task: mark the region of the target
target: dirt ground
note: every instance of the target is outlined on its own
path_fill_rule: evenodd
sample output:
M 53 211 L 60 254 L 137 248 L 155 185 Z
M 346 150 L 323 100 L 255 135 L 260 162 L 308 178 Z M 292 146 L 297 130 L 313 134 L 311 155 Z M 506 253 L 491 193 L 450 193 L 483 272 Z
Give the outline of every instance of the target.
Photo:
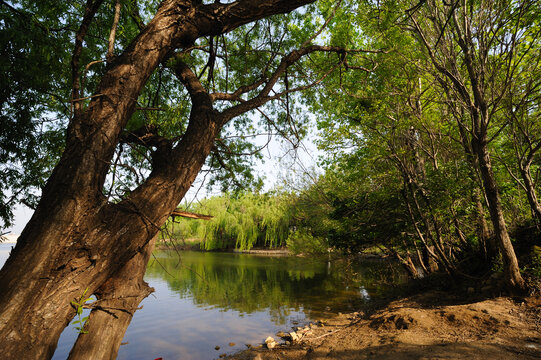
M 278 344 L 272 351 L 264 346 L 247 350 L 229 357 L 236 360 L 319 359 L 387 359 L 391 360 L 412 359 L 420 360 L 455 359 L 541 359 L 541 297 L 517 298 L 513 299 L 504 297 L 475 302 L 450 299 L 448 294 L 440 292 L 431 292 L 430 294 L 420 295 L 392 302 L 383 308 L 370 314 L 358 313 L 340 315 L 333 319 L 314 325 L 296 332 L 303 337 L 287 346 L 278 336 L 274 337 Z M 284 328 L 284 332 L 293 331 Z

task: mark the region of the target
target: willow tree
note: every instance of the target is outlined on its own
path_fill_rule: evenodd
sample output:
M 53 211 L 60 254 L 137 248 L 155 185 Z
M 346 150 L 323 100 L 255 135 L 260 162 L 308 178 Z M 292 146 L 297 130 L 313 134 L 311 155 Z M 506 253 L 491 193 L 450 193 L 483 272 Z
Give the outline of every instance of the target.
M 74 31 L 70 64 L 70 117 L 65 139 L 65 150 L 43 189 L 40 202 L 0 274 L 0 334 L 3 356 L 7 358 L 51 358 L 60 334 L 76 311 L 69 303 L 85 293 L 98 295 L 99 300 L 115 297 L 115 292 L 140 294 L 142 285 L 133 280 L 126 289 L 115 288 L 114 284 L 129 280 L 135 269 L 140 272 L 157 232 L 190 187 L 211 151 L 221 146 L 226 125 L 239 116 L 244 119 L 241 135 L 252 125 L 242 115 L 271 101 L 285 97 L 284 105 L 288 103 L 287 94 L 318 84 L 299 64 L 305 56 L 317 51 L 345 53 L 343 49 L 312 45 L 315 36 L 299 30 L 302 26 L 290 30 L 284 23 L 282 33 L 259 27 L 261 20 L 275 14 L 287 13 L 313 0 L 265 0 L 204 3 L 190 0 L 169 0 L 130 9 L 124 17 L 132 20 L 131 28 L 136 28 L 135 35 L 128 38 L 123 46 L 115 50 L 115 36 L 128 28 L 118 26 L 122 5 L 134 4 L 120 1 L 108 7 L 103 0 L 88 0 L 69 13 L 80 11 L 79 27 L 61 26 L 59 30 Z M 160 67 L 166 67 L 180 89 L 187 94 L 186 107 L 186 122 L 170 131 L 160 133 L 160 123 L 140 122 L 138 127 L 130 123 L 141 106 L 139 101 L 146 84 Z M 148 174 L 136 187 L 128 188 L 117 201 L 110 201 L 104 184 L 115 175 L 117 163 L 113 156 L 122 149 L 122 143 L 147 149 L 140 156 L 147 160 Z M 269 37 L 251 48 L 244 64 L 220 78 L 213 76 L 229 64 L 231 46 L 240 46 L 250 37 L 256 39 L 264 35 Z M 95 359 L 114 357 L 115 345 L 104 346 L 99 354 L 95 341 L 87 355 Z M 243 29 L 245 36 L 229 43 L 223 39 L 236 29 Z M 92 43 L 100 52 L 100 59 L 90 59 L 84 49 Z M 286 124 L 293 120 L 287 105 L 284 111 L 275 111 Z M 27 18 L 37 21 L 49 13 L 36 11 Z M 26 10 L 3 3 L 17 17 Z M 297 12 L 296 19 L 301 24 L 312 12 Z M 284 31 L 296 30 L 294 41 L 286 41 Z M 49 2 L 39 2 L 27 8 L 42 10 Z M 341 60 L 339 56 L 323 63 L 332 71 L 334 62 Z M 195 50 L 208 54 L 202 65 L 202 57 L 190 56 Z M 306 29 L 317 29 L 316 22 L 304 21 Z M 109 35 L 103 32 L 104 19 L 111 19 L 108 23 Z M 71 357 L 80 358 L 85 351 L 75 351 Z M 97 25 L 101 33 L 88 36 Z M 102 319 L 95 334 L 108 322 Z M 221 39 L 223 44 L 221 52 L 216 51 Z M 98 61 L 106 66 L 93 68 Z M 269 117 L 269 126 L 276 126 Z M 158 78 L 157 89 L 163 85 Z

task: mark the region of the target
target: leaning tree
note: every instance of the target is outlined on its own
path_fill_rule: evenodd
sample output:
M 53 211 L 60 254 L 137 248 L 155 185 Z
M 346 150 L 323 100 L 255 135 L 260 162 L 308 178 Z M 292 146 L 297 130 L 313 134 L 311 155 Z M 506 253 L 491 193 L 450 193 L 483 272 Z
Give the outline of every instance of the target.
M 4 358 L 50 358 L 54 352 L 59 336 L 76 312 L 71 302 L 85 293 L 96 295 L 98 299 L 89 321 L 90 333 L 80 338 L 71 354 L 71 358 L 115 358 L 123 333 L 141 299 L 151 291 L 141 278 L 157 232 L 182 199 L 211 152 L 218 164 L 227 166 L 222 153 L 247 150 L 240 143 L 224 139 L 233 129 L 227 125 L 239 118 L 240 137 L 246 137 L 256 120 L 244 115 L 257 109 L 268 126 L 282 134 L 284 125 L 296 133 L 303 132 L 294 125 L 290 94 L 317 85 L 325 76 L 359 53 L 339 47 L 315 45 L 314 41 L 328 23 L 308 20 L 314 11 L 302 10 L 290 18 L 297 23 L 289 27 L 284 18 L 269 16 L 288 13 L 314 0 L 261 0 L 205 3 L 193 0 L 165 0 L 153 8 L 152 2 L 137 7 L 137 2 L 88 0 L 58 19 L 59 27 L 51 28 L 40 23 L 40 15 L 47 16 L 46 7 L 57 3 L 31 2 L 30 11 L 6 2 L 0 4 L 14 17 L 25 18 L 47 34 L 66 31 L 73 44 L 67 71 L 69 79 L 69 120 L 63 145 L 64 151 L 42 190 L 41 200 L 0 274 L 0 336 Z M 147 169 L 141 176 L 125 162 L 126 158 L 144 163 Z M 120 168 L 126 169 L 125 179 L 134 179 L 135 186 L 118 186 Z M 312 73 L 303 64 L 304 60 L 325 68 Z M 78 9 L 82 15 L 76 28 L 64 19 L 76 17 Z M 261 110 L 262 106 L 273 101 L 279 102 L 269 113 Z M 328 58 L 309 59 L 313 52 L 328 53 Z M 168 101 L 154 101 L 164 91 L 169 93 Z M 125 39 L 115 55 L 115 37 Z M 92 58 L 86 49 L 91 47 L 102 59 Z M 111 197 L 112 189 L 123 189 L 118 197 Z M 128 29 L 135 29 L 136 36 L 127 36 Z M 327 3 L 328 19 L 332 18 L 333 12 Z M 174 107 L 176 94 L 182 106 Z M 167 116 L 156 115 L 165 108 Z

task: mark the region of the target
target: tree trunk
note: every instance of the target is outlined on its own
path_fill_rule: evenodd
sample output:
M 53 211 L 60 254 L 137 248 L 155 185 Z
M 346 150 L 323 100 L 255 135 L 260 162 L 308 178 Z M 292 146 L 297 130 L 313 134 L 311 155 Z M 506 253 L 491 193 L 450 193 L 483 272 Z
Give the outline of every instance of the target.
M 476 207 L 477 229 L 477 233 L 479 241 L 482 246 L 485 257 L 489 261 L 495 258 L 498 252 L 498 247 L 493 237 L 491 236 L 485 216 L 485 210 L 482 203 L 480 199 L 480 191 L 477 187 L 474 191 L 473 198 Z
M 523 179 L 527 197 L 531 208 L 532 216 L 538 227 L 541 227 L 541 204 L 539 203 L 535 189 L 534 182 L 531 176 L 530 167 L 529 163 L 525 166 L 521 166 L 520 169 L 521 175 Z
M 392 248 L 387 246 L 383 246 L 379 248 L 382 249 L 399 261 L 410 276 L 415 279 L 420 278 L 420 275 L 415 265 L 410 256 L 409 252 L 406 252 L 405 256 L 400 255 L 400 253 Z
M 494 229 L 494 234 L 502 256 L 504 271 L 504 275 L 509 287 L 513 290 L 523 291 L 525 288 L 525 283 L 520 273 L 517 258 L 508 233 L 501 204 L 500 196 L 492 170 L 491 161 L 486 143 L 486 139 L 482 137 L 476 137 L 477 141 L 473 140 L 472 146 L 477 155 L 479 162 L 480 170 L 489 207 L 491 219 Z
M 3 355 L 8 358 L 15 358 L 21 354 L 25 354 L 24 358 L 49 358 L 53 353 L 60 333 L 75 313 L 69 301 L 78 298 L 87 287 L 90 294 L 94 294 L 98 288 L 153 238 L 160 226 L 180 201 L 195 178 L 211 148 L 217 129 L 208 122 L 206 136 L 186 136 L 183 142 L 187 148 L 185 160 L 179 162 L 185 166 L 154 174 L 143 187 L 135 190 L 129 198 L 118 204 L 83 203 L 80 209 L 73 206 L 63 211 L 59 207 L 47 214 L 38 209 L 22 235 L 24 241 L 18 243 L 2 272 L 0 302 L 1 306 L 0 321 L 0 338 L 4 338 Z
M 150 241 L 144 249 L 136 254 L 128 263 L 101 286 L 95 293 L 97 300 L 93 305 L 91 312 L 84 328 L 87 333 L 81 333 L 69 355 L 69 359 L 78 360 L 95 360 L 116 359 L 121 342 L 134 314 L 142 300 L 154 291 L 143 279 L 147 265 L 157 237 Z
M 102 191 L 114 152 L 126 123 L 133 113 L 139 93 L 153 71 L 174 49 L 192 44 L 198 37 L 224 33 L 246 23 L 274 14 L 287 12 L 312 1 L 308 0 L 259 0 L 194 6 L 195 1 L 179 0 L 164 0 L 152 20 L 123 52 L 110 64 L 86 110 L 75 116 L 69 124 L 65 151 L 43 190 L 41 201 L 0 273 L 0 333 L 2 356 L 8 359 L 46 359 L 52 357 L 61 332 L 75 314 L 71 301 L 80 297 L 87 288 L 89 294 L 94 294 L 131 259 L 145 248 L 190 187 L 211 149 L 217 134 L 227 120 L 213 110 L 211 100 L 198 90 L 192 92 L 192 108 L 188 127 L 178 145 L 167 152 L 166 157 L 156 158 L 149 178 L 119 203 L 108 203 Z

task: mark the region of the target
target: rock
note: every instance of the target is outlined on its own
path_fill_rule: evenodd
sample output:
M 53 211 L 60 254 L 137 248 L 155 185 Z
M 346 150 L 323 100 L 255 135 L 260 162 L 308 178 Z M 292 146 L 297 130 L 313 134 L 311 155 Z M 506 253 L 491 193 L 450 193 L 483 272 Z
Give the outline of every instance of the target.
M 252 347 L 252 345 L 250 344 L 245 344 L 245 346 L 249 349 L 253 348 Z
M 282 331 L 280 331 L 275 334 L 275 335 L 281 338 L 287 338 L 289 335 L 286 333 Z
M 232 342 L 231 341 L 228 345 L 231 347 L 235 346 L 236 344 Z
M 258 354 L 252 359 L 255 360 L 263 360 L 263 359 L 260 354 Z
M 265 343 L 274 342 L 275 342 L 274 338 L 270 336 L 266 338 Z
M 272 349 L 276 347 L 277 345 L 276 341 L 271 337 L 269 335 L 265 341 L 265 343 L 268 349 Z
M 220 348 L 220 346 L 215 346 L 215 350 L 217 350 L 217 352 Z
M 290 331 L 289 336 L 293 342 L 298 341 L 299 338 L 296 332 L 291 332 Z

